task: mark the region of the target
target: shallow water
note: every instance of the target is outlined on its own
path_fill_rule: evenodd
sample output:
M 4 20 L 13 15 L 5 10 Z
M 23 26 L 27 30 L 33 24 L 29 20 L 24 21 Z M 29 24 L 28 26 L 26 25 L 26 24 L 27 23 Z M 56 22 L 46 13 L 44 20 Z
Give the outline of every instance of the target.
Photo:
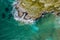
M 24 23 L 19 22 L 14 19 L 13 15 L 11 15 L 12 6 L 11 5 L 14 0 L 10 0 L 10 1 L 9 0 L 6 0 L 4 1 L 4 0 L 0 0 L 0 40 L 60 40 L 59 36 L 60 37 L 59 35 L 60 35 L 59 32 L 60 32 L 59 28 L 60 29 L 60 25 L 59 24 L 60 24 L 60 17 L 57 17 L 51 13 L 50 14 L 46 14 L 45 17 L 42 18 L 42 17 L 37 20 L 34 24 L 24 24 Z M 11 15 L 11 16 L 10 15 Z

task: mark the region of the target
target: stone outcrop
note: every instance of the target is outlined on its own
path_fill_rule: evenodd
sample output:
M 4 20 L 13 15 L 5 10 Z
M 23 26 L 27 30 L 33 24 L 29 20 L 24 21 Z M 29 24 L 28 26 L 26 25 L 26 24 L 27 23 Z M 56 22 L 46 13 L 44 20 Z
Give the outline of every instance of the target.
M 56 14 L 60 11 L 60 0 L 17 0 L 17 4 L 15 5 L 16 7 L 17 12 L 18 10 L 18 16 L 21 17 L 22 17 L 25 12 L 26 15 L 24 17 L 26 20 L 31 19 L 35 20 L 36 19 L 40 17 L 41 17 L 43 12 L 50 12 L 54 11 L 55 15 Z

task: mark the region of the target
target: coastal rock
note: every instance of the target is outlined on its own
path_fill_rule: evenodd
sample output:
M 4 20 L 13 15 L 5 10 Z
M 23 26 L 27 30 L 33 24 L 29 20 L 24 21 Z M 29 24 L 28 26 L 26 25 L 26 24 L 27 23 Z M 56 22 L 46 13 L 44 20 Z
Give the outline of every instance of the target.
M 43 17 L 45 16 L 41 14 L 44 12 L 48 12 L 48 13 L 52 11 L 53 9 L 54 13 L 54 14 L 58 14 L 56 13 L 60 11 L 60 0 L 48 0 L 50 1 L 46 0 L 17 0 L 17 4 L 15 5 L 16 7 L 17 12 L 18 10 L 18 16 L 21 17 L 22 17 L 24 12 L 28 13 L 26 16 L 26 13 L 24 17 L 26 20 L 30 19 L 34 20 L 42 16 Z M 51 1 L 52 1 L 52 2 L 51 3 Z

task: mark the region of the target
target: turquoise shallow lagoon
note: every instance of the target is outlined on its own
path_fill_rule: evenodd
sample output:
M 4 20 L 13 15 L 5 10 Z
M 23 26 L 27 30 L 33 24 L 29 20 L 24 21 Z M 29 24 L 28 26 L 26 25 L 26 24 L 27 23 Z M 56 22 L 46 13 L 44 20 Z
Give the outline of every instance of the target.
M 14 19 L 14 18 L 11 14 L 12 7 L 11 4 L 12 4 L 14 0 L 0 0 L 0 40 L 60 40 L 60 17 L 57 17 L 51 13 L 48 14 L 48 12 L 45 16 L 45 17 L 42 18 L 42 17 L 37 20 L 34 24 L 26 24 L 19 22 L 15 20 Z

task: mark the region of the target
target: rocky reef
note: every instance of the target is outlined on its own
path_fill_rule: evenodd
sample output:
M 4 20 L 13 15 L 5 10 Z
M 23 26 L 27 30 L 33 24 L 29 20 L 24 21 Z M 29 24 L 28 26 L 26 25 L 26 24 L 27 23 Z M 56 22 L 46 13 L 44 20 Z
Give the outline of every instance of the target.
M 53 12 L 54 15 L 59 15 L 60 14 L 60 0 L 17 0 L 17 1 L 15 1 L 17 3 L 14 5 L 16 10 L 17 10 L 17 15 L 19 18 L 22 18 L 22 16 L 24 15 L 23 19 L 24 19 L 24 21 L 29 20 L 31 21 L 30 19 L 35 20 L 35 19 L 38 19 L 39 17 L 41 17 L 41 16 L 44 17 L 44 15 L 41 14 L 46 13 L 46 12 L 49 13 L 49 12 Z M 25 15 L 24 14 L 25 14 Z

